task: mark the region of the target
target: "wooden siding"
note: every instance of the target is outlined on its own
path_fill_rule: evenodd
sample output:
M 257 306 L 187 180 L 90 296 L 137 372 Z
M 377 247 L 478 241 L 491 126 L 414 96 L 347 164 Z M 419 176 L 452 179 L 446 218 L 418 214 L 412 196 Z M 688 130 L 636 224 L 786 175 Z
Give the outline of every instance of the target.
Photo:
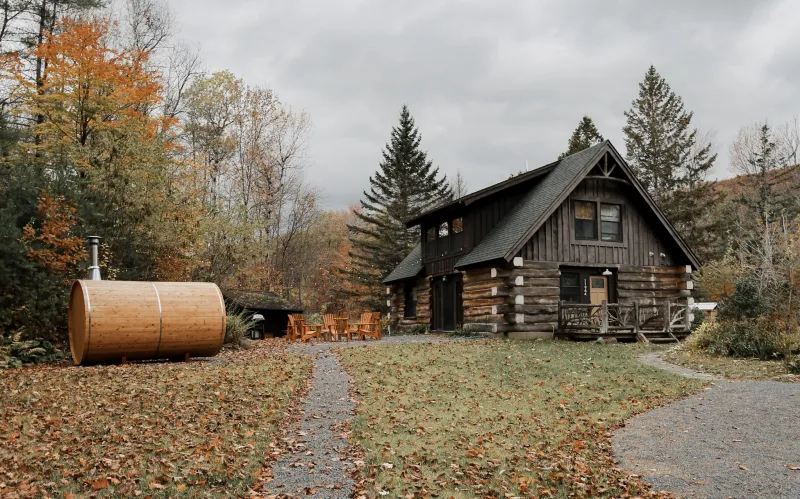
M 661 228 L 658 220 L 629 184 L 617 181 L 597 178 L 589 178 L 583 180 L 568 198 L 564 201 L 525 245 L 517 255 L 527 260 L 559 262 L 564 264 L 599 265 L 667 266 L 690 263 L 682 261 L 675 262 L 673 255 L 680 254 L 670 235 Z M 573 236 L 572 204 L 573 200 L 597 200 L 623 204 L 623 243 L 599 243 L 595 241 L 574 241 Z M 667 255 L 662 261 L 661 253 Z
M 471 251 L 499 222 L 505 216 L 519 203 L 524 193 L 533 188 L 533 184 L 524 184 L 525 189 L 519 188 L 508 191 L 471 206 L 464 218 L 466 234 L 464 244 L 466 253 Z

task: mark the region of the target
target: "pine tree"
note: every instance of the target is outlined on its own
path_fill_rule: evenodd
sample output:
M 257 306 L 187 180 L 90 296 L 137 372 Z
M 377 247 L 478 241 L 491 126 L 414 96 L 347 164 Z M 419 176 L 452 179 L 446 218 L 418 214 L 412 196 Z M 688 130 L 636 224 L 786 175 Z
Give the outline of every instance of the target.
M 420 241 L 419 228 L 406 228 L 405 222 L 453 198 L 446 176 L 439 174 L 439 169 L 434 167 L 424 151 L 420 150 L 421 136 L 406 105 L 401 110 L 399 124 L 392 129 L 390 141 L 385 147 L 379 169 L 370 179 L 370 191 L 365 191 L 361 204 L 362 209 L 356 213 L 357 223 L 348 225 L 351 239 L 351 267 L 344 270 L 350 279 L 354 293 L 360 295 L 363 303 L 374 309 L 384 309 L 385 305 L 380 298 L 380 283 Z
M 627 161 L 639 179 L 681 235 L 702 258 L 714 244 L 714 240 L 719 237 L 716 230 L 716 221 L 703 215 L 717 198 L 710 183 L 706 182 L 706 176 L 716 159 L 716 154 L 712 153 L 710 141 L 699 139 L 697 129 L 691 128 L 692 112 L 685 111 L 682 99 L 673 92 L 663 77 L 651 65 L 639 87 L 639 97 L 632 102 L 632 108 L 624 113 L 628 122 L 623 129 L 627 151 Z
M 579 123 L 569 140 L 567 150 L 558 157 L 559 160 L 588 148 L 605 140 L 597 129 L 592 119 L 588 116 L 584 116 Z

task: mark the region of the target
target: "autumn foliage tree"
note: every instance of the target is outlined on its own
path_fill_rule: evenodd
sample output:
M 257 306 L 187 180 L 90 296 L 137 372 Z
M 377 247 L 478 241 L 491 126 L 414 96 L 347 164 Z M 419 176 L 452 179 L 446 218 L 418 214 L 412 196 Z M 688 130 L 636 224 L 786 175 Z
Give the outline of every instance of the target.
M 63 196 L 52 196 L 43 191 L 39 197 L 37 210 L 38 220 L 29 222 L 23 229 L 23 234 L 20 240 L 26 247 L 27 257 L 40 265 L 53 274 L 68 276 L 85 257 L 81 238 L 73 234 L 77 222 L 75 218 L 76 209 L 72 203 L 67 202 Z

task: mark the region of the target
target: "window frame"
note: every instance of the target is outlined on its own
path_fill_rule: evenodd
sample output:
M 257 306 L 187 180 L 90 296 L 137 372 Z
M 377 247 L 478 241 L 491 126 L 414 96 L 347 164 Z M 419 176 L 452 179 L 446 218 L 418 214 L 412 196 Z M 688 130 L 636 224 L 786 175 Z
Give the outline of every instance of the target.
M 602 242 L 613 243 L 623 243 L 625 234 L 624 226 L 623 205 L 618 203 L 600 202 L 598 206 L 599 210 L 598 213 L 599 223 L 598 240 Z M 614 223 L 618 224 L 619 229 L 618 236 L 619 234 L 619 239 L 608 240 L 603 238 L 604 234 L 603 227 L 604 222 L 602 212 L 603 206 L 614 206 L 619 208 L 619 222 L 606 222 L 609 223 Z
M 576 245 L 595 246 L 628 247 L 626 224 L 627 214 L 627 205 L 624 200 L 617 198 L 610 198 L 588 197 L 581 196 L 581 197 L 570 198 L 569 203 L 570 243 Z M 575 202 L 586 202 L 595 203 L 596 223 L 596 239 L 580 239 L 576 238 L 575 207 Z M 621 241 L 606 241 L 602 240 L 602 222 L 601 205 L 616 205 L 620 207 L 620 223 Z
M 445 258 L 454 254 L 460 253 L 464 251 L 466 229 L 463 216 L 458 216 L 443 222 L 436 223 L 426 226 L 422 232 L 423 250 L 423 257 L 424 261 L 431 261 Z M 456 220 L 461 220 L 460 227 L 461 231 L 455 232 L 454 229 Z M 446 236 L 439 235 L 444 231 L 448 232 Z M 429 237 L 432 230 L 434 238 Z
M 404 298 L 403 317 L 405 319 L 415 319 L 417 314 L 417 304 L 418 302 L 416 292 L 415 283 L 411 281 L 405 281 L 403 284 L 403 294 Z M 410 295 L 411 300 L 408 299 Z

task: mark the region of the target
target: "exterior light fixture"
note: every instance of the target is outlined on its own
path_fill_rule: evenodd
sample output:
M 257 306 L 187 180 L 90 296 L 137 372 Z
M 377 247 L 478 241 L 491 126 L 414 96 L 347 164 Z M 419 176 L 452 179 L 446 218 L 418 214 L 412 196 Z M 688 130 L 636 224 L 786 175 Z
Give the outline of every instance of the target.
M 604 276 L 610 276 L 614 274 L 608 269 L 608 268 L 601 274 Z

